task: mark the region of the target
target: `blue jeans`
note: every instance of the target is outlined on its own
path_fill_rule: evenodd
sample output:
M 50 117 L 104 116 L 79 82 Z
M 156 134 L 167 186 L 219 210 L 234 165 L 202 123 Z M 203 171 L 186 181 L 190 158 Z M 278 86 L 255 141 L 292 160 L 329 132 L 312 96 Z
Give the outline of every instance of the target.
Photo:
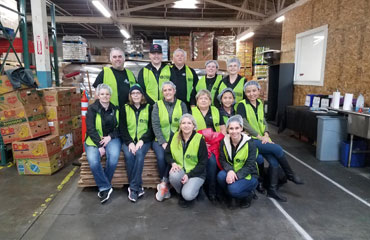
M 92 146 L 85 144 L 85 149 L 88 161 L 96 183 L 100 191 L 107 190 L 111 188 L 111 183 L 118 161 L 120 153 L 121 147 L 121 142 L 119 138 L 114 138 L 109 142 L 105 148 L 106 152 L 106 165 L 104 169 L 101 164 L 101 160 L 100 153 L 98 147 Z
M 278 159 L 282 158 L 285 155 L 281 146 L 277 144 L 265 143 L 267 144 L 262 144 L 262 141 L 257 139 L 254 139 L 254 143 L 255 143 L 260 155 L 261 155 L 269 162 L 270 166 L 270 167 L 275 168 L 279 167 L 279 164 Z
M 225 170 L 223 170 L 218 173 L 217 178 L 219 184 L 225 192 L 226 193 L 232 197 L 240 199 L 248 197 L 256 188 L 258 183 L 257 179 L 253 177 L 249 180 L 245 179 L 240 179 L 231 184 L 227 184 L 226 181 L 227 174 Z
M 130 189 L 137 192 L 139 191 L 142 185 L 142 175 L 144 164 L 144 160 L 145 156 L 149 149 L 152 143 L 150 141 L 149 143 L 145 143 L 134 155 L 130 152 L 128 146 L 125 144 L 122 145 L 122 147 L 126 164 L 126 168 L 129 182 L 130 186 Z
M 161 180 L 162 182 L 163 178 L 168 178 L 170 167 L 167 163 L 164 155 L 165 151 L 163 148 L 157 141 L 153 141 L 152 147 L 155 153 L 157 159 L 157 163 L 159 174 Z
M 257 164 L 259 165 L 264 163 L 264 159 L 262 155 L 260 154 L 259 153 L 256 159 Z
M 216 195 L 217 191 L 217 176 L 218 168 L 215 155 L 213 153 L 209 159 L 208 158 L 206 169 L 206 179 L 208 187 L 208 195 Z

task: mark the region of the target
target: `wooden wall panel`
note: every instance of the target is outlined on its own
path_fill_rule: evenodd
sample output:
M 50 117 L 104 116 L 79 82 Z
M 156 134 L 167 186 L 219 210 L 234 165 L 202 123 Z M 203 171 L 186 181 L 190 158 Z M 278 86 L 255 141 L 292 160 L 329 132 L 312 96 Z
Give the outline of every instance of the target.
M 295 46 L 296 34 L 327 24 L 328 24 L 328 39 L 324 83 L 323 87 L 295 85 L 294 89 L 294 105 L 303 105 L 306 94 L 330 94 L 337 89 L 343 93 L 347 92 L 354 93 L 356 98 L 360 92 L 365 96 L 365 104 L 370 106 L 370 14 L 370 0 L 312 0 L 304 5 L 291 11 L 286 14 L 286 19 L 283 24 L 281 55 L 281 63 L 288 63 L 294 62 L 295 54 Z

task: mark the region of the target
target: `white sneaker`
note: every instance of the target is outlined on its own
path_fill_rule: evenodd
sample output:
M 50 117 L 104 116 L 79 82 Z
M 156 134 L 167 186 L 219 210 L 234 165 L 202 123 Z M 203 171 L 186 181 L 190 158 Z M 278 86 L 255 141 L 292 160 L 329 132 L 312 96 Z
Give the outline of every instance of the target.
M 165 182 L 161 182 L 163 183 L 158 184 L 157 187 L 156 200 L 161 202 L 162 201 L 165 199 L 169 199 L 171 196 L 170 191 L 169 193 L 169 188 L 168 188 L 166 183 Z

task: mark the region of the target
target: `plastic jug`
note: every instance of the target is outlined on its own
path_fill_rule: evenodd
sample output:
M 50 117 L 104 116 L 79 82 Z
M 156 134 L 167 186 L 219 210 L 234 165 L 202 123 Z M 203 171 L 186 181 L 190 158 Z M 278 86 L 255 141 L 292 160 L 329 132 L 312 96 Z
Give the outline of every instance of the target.
M 364 105 L 364 98 L 362 94 L 361 93 L 357 99 L 356 104 L 356 109 L 355 109 L 357 113 L 360 109 L 363 109 Z

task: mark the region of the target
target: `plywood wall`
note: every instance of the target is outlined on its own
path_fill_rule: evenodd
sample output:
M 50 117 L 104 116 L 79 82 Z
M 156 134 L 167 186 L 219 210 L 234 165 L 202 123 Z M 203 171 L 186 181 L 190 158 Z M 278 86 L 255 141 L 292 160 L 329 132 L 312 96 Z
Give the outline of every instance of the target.
M 328 24 L 328 36 L 324 82 L 324 87 L 308 86 L 294 86 L 294 105 L 303 105 L 306 94 L 330 94 L 337 89 L 342 93 L 354 93 L 356 98 L 360 92 L 365 96 L 365 105 L 370 106 L 370 0 L 311 0 L 306 4 L 291 11 L 285 15 L 286 19 L 283 24 L 282 41 L 282 51 L 281 62 L 286 63 L 294 63 L 296 34 Z

